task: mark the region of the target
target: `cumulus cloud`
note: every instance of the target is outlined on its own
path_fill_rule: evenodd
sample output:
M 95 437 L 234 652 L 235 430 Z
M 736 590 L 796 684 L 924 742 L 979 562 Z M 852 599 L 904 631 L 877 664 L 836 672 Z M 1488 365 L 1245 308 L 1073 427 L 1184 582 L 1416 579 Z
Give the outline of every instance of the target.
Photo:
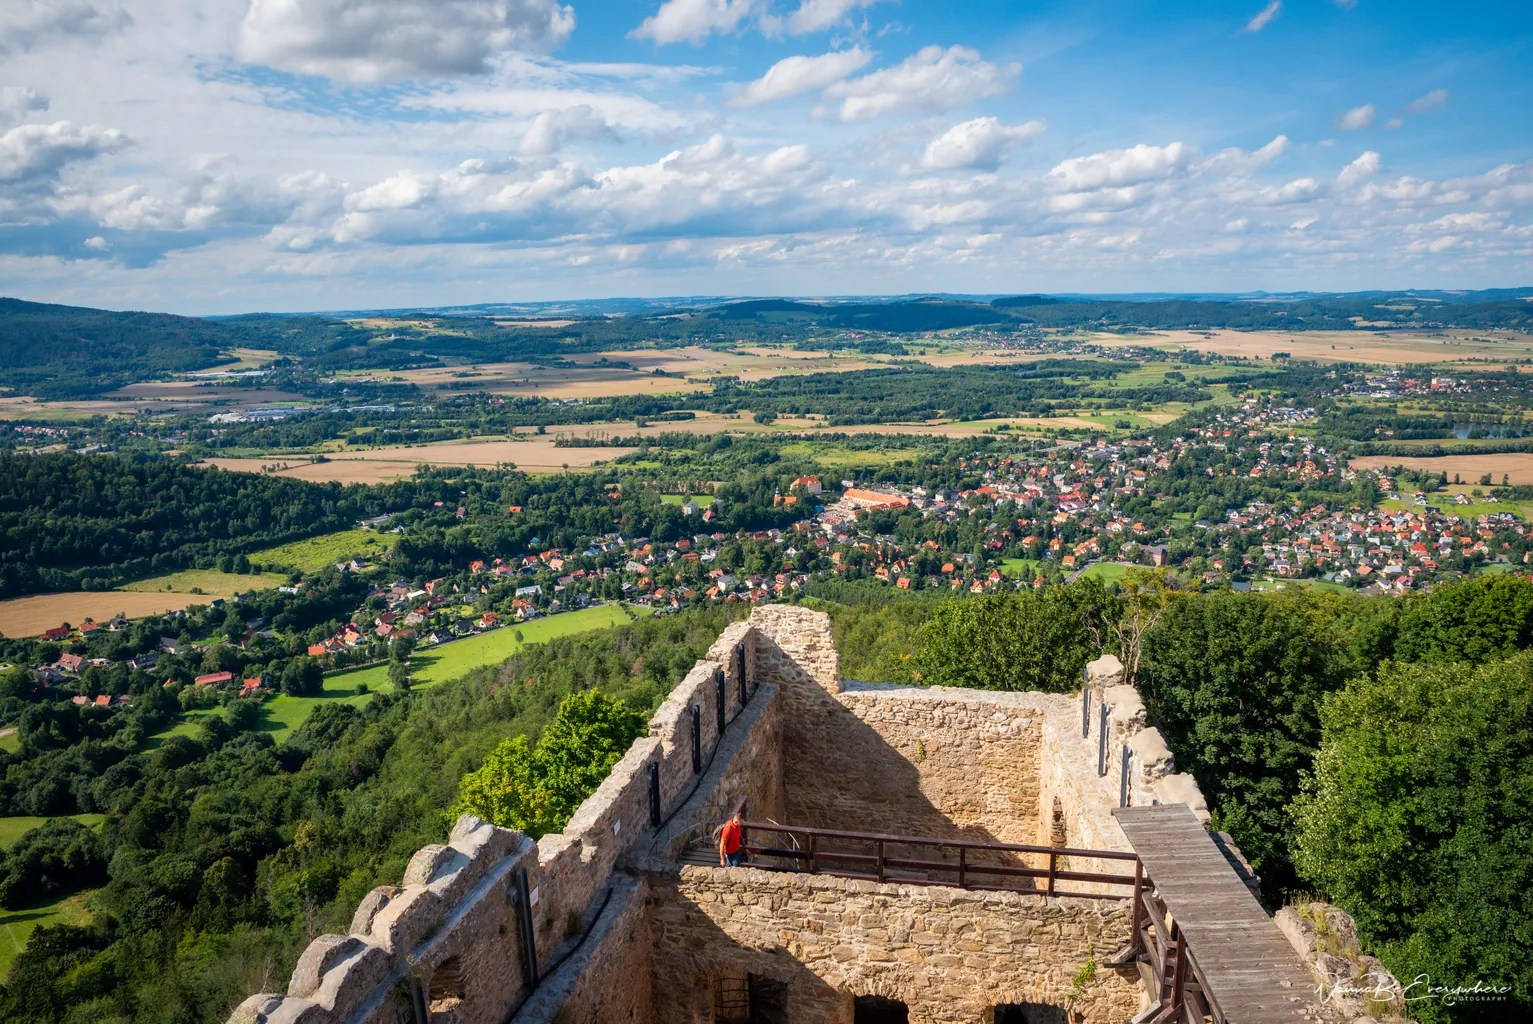
M 700 43 L 712 34 L 735 31 L 745 19 L 757 11 L 759 0 L 666 0 L 657 10 L 629 34 L 635 38 L 646 38 L 663 45 L 683 42 Z
M 750 83 L 732 102 L 738 106 L 754 105 L 784 98 L 808 91 L 823 89 L 844 79 L 867 64 L 873 56 L 869 51 L 855 47 L 817 56 L 792 56 L 778 61 L 760 78 Z
M 130 22 L 129 16 L 112 0 L 7 0 L 0 8 L 0 53 L 27 50 L 57 38 L 82 37 L 100 37 L 121 29 Z
M 854 10 L 872 6 L 881 0 L 805 0 L 783 21 L 783 27 L 789 34 L 801 35 L 825 30 L 845 23 Z
M 1350 109 L 1341 115 L 1337 122 L 1337 127 L 1342 130 L 1347 131 L 1364 129 L 1372 125 L 1376 114 L 1376 107 L 1372 104 L 1365 104 Z
M 1021 71 L 1020 64 L 997 65 L 982 59 L 976 51 L 963 46 L 942 47 L 930 44 L 899 64 L 830 86 L 825 95 L 842 101 L 834 115 L 841 121 L 850 122 L 876 117 L 887 113 L 911 110 L 941 111 L 1008 92 Z
M 996 117 L 983 117 L 960 123 L 927 144 L 921 163 L 923 167 L 940 170 L 967 168 L 992 171 L 997 169 L 1004 155 L 1010 148 L 1042 133 L 1046 127 L 1043 121 L 1034 120 L 1015 126 L 1003 125 Z
M 565 42 L 574 26 L 573 9 L 554 0 L 252 0 L 239 30 L 237 52 L 242 60 L 293 72 L 361 82 L 418 77 L 435 77 L 486 73 L 495 58 L 512 51 L 547 51 Z
M 31 113 L 48 110 L 49 98 L 31 87 L 0 86 L 0 126 L 13 125 L 23 120 Z
M 1243 30 L 1246 34 L 1259 32 L 1274 20 L 1282 10 L 1283 5 L 1281 0 L 1274 0 L 1248 21 Z
M 564 109 L 540 113 L 520 141 L 518 151 L 524 156 L 547 156 L 556 153 L 571 141 L 582 140 L 612 140 L 617 138 L 617 131 L 589 105 L 581 104 Z
M 25 124 L 14 127 L 0 135 L 0 184 L 23 185 L 43 179 L 55 178 L 67 164 L 92 158 L 120 150 L 127 145 L 127 140 L 120 131 L 90 126 L 77 126 L 67 120 L 49 124 Z
M 1338 187 L 1345 189 L 1350 188 L 1360 183 L 1378 172 L 1381 167 L 1380 155 L 1374 151 L 1366 151 L 1349 164 L 1338 174 L 1337 183 Z
M 1178 141 L 1161 147 L 1140 144 L 1131 148 L 1108 151 L 1062 161 L 1047 173 L 1046 182 L 1052 189 L 1068 192 L 1082 192 L 1106 188 L 1132 185 L 1167 177 L 1187 167 L 1195 153 L 1194 149 Z

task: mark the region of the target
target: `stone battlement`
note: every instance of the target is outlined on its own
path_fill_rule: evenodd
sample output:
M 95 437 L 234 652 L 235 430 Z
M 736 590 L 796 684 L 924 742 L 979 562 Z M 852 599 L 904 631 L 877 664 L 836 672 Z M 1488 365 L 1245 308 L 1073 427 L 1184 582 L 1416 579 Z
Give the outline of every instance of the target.
M 1175 773 L 1170 753 L 1111 657 L 1093 663 L 1087 682 L 1088 728 L 1082 733 L 1082 696 L 892 686 L 842 681 L 827 616 L 794 606 L 765 606 L 725 630 L 656 711 L 647 729 L 561 832 L 537 840 L 464 815 L 446 840 L 417 851 L 398 886 L 380 886 L 361 902 L 347 935 L 322 935 L 301 955 L 285 994 L 251 995 L 230 1018 L 238 1024 L 401 1024 L 405 1022 L 706 1021 L 719 986 L 801 982 L 793 1020 L 849 1022 L 854 993 L 906 999 L 917 1021 L 971 1020 L 984 1000 L 1073 1005 L 1088 1020 L 1125 1020 L 1143 993 L 1133 974 L 1101 970 L 1090 993 L 1070 989 L 1068 977 L 1119 940 L 1123 903 L 864 883 L 736 869 L 677 868 L 676 855 L 739 805 L 758 820 L 916 835 L 1124 851 L 1130 848 L 1110 813 L 1124 793 L 1129 803 L 1185 802 L 1207 819 L 1195 781 Z M 1108 764 L 1098 772 L 1101 707 L 1108 708 Z M 953 917 L 918 929 L 913 923 L 934 913 Z M 1131 758 L 1128 785 L 1120 777 L 1124 747 Z

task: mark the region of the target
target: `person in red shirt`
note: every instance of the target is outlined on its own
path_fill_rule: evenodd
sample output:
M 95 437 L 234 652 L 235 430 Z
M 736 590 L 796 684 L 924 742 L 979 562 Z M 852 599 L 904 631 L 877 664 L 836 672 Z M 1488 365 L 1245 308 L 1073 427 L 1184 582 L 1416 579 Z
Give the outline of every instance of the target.
M 734 815 L 726 822 L 719 833 L 720 866 L 740 866 L 743 860 L 742 822 L 738 815 Z

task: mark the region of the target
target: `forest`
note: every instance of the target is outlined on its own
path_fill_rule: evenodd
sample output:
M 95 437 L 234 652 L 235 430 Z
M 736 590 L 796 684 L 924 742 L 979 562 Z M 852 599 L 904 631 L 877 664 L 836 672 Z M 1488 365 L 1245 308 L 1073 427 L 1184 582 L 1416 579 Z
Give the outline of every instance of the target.
M 477 671 L 462 681 L 397 697 L 381 694 L 366 706 L 325 705 L 280 746 L 238 723 L 236 706 L 205 720 L 198 734 L 146 745 L 142 721 L 92 746 L 98 767 L 80 772 L 107 820 L 98 835 L 60 818 L 0 857 L 0 905 L 10 906 L 37 885 L 98 885 L 90 927 L 41 927 L 14 963 L 0 999 L 0 1020 L 108 1024 L 222 1021 L 242 997 L 286 975 L 301 948 L 320 931 L 344 931 L 357 902 L 376 885 L 395 882 L 417 847 L 438 840 L 450 823 L 463 779 L 510 734 L 541 750 L 540 766 L 565 765 L 568 774 L 539 774 L 564 818 L 607 770 L 587 755 L 576 764 L 557 753 L 602 732 L 625 750 L 634 731 L 727 623 L 723 608 L 708 608 L 528 647 L 503 665 Z M 0 769 L 8 780 L 28 775 L 28 762 L 50 748 L 24 739 L 22 754 L 0 753 Z

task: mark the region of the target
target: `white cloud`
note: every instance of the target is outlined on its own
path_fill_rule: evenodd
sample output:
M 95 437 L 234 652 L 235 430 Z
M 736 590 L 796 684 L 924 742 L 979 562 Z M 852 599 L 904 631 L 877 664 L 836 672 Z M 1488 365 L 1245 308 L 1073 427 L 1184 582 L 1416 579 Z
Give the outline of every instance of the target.
M 783 22 L 786 31 L 796 36 L 825 30 L 845 23 L 853 10 L 872 6 L 881 0 L 802 0 L 801 4 Z
M 1132 185 L 1169 176 L 1185 168 L 1196 151 L 1179 141 L 1160 147 L 1141 144 L 1128 149 L 1115 150 L 1064 160 L 1049 171 L 1045 180 L 1050 187 L 1060 191 L 1079 192 Z
M 960 123 L 928 143 L 921 162 L 923 167 L 941 170 L 968 168 L 994 171 L 1008 149 L 1040 134 L 1047 129 L 1043 121 L 1035 120 L 1013 126 L 1003 125 L 994 117 L 983 117 Z
M 825 88 L 844 79 L 867 64 L 874 55 L 869 51 L 855 47 L 817 56 L 791 56 L 778 61 L 760 78 L 750 83 L 732 102 L 738 106 L 754 105 L 784 98 L 804 92 Z
M 48 110 L 49 98 L 31 87 L 0 86 L 0 126 L 13 125 L 23 120 L 31 113 Z
M 683 42 L 700 43 L 714 33 L 727 33 L 736 30 L 746 18 L 757 11 L 758 0 L 666 0 L 655 12 L 630 33 L 633 37 L 649 39 L 660 45 Z
M 1374 151 L 1366 151 L 1348 165 L 1338 174 L 1337 183 L 1338 187 L 1345 189 L 1350 188 L 1377 173 L 1381 167 L 1380 155 Z
M 0 184 L 25 184 L 41 179 L 54 178 L 69 163 L 89 159 L 119 150 L 128 144 L 121 132 L 92 126 L 77 126 L 68 121 L 59 121 L 51 124 L 25 124 L 14 127 L 0 135 Z
M 1340 116 L 1337 122 L 1338 129 L 1346 131 L 1365 129 L 1373 123 L 1377 111 L 1373 104 L 1365 104 L 1350 109 Z
M 9 51 L 23 51 L 58 38 L 81 37 L 101 37 L 123 28 L 131 19 L 113 0 L 94 2 L 87 0 L 6 0 L 0 7 L 0 55 Z
M 1435 88 L 1404 107 L 1405 114 L 1413 116 L 1433 111 L 1445 106 L 1449 98 L 1448 90 L 1441 88 Z
M 554 0 L 252 0 L 239 30 L 237 52 L 242 60 L 294 72 L 359 82 L 486 73 L 494 59 L 509 52 L 551 50 L 564 42 L 574 28 L 573 9 Z
M 88 238 L 83 242 L 83 246 L 88 249 L 94 251 L 105 251 L 110 248 L 109 244 L 104 237 L 97 235 Z
M 545 111 L 538 115 L 519 143 L 518 151 L 524 156 L 548 156 L 557 152 L 570 142 L 577 140 L 613 140 L 617 138 L 617 131 L 589 105 L 582 104 L 555 111 Z
M 1248 21 L 1243 30 L 1246 34 L 1259 32 L 1267 26 L 1281 12 L 1283 5 L 1281 0 L 1273 0 L 1269 4 Z
M 1020 64 L 997 65 L 983 60 L 976 51 L 962 46 L 942 47 L 930 44 L 897 65 L 830 86 L 825 95 L 842 101 L 835 115 L 842 122 L 851 122 L 875 117 L 892 112 L 910 110 L 942 111 L 1007 92 L 1021 72 Z

